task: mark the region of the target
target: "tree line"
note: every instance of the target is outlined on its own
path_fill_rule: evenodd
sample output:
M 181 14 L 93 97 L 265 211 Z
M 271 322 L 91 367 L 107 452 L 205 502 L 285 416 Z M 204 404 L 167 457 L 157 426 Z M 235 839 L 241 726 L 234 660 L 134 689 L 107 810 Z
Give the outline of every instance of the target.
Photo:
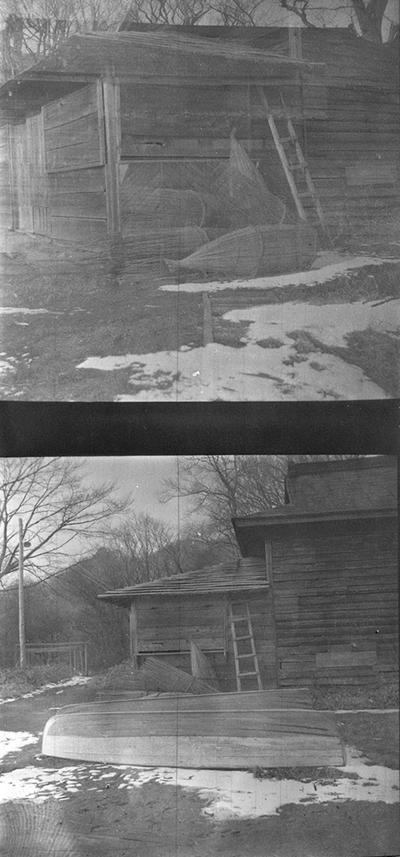
M 56 50 L 65 39 L 74 34 L 95 31 L 116 31 L 125 19 L 132 24 L 163 24 L 185 26 L 207 24 L 226 26 L 270 26 L 283 25 L 313 28 L 339 26 L 349 27 L 357 34 L 374 43 L 391 42 L 398 38 L 399 27 L 395 0 L 326 0 L 321 4 L 320 0 L 0 0 L 0 15 L 3 22 L 2 69 L 3 77 L 11 76 Z

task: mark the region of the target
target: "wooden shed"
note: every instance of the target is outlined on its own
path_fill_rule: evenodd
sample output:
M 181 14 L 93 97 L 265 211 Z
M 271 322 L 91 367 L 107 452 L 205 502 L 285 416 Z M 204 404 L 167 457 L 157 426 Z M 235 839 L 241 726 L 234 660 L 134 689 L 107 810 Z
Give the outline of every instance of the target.
M 222 690 L 253 689 L 258 668 L 261 687 L 348 684 L 362 684 L 374 681 L 380 673 L 396 676 L 398 627 L 396 527 L 396 461 L 387 456 L 289 466 L 287 481 L 287 504 L 264 513 L 235 519 L 234 524 L 242 556 L 239 560 L 106 593 L 98 597 L 130 609 L 131 655 L 138 664 L 149 654 L 190 672 L 190 641 L 194 641 L 210 661 Z
M 356 684 L 374 680 L 379 672 L 396 675 L 398 660 L 398 622 L 397 493 L 397 461 L 389 457 L 372 457 L 359 459 L 290 465 L 286 486 L 287 504 L 264 514 L 235 519 L 234 525 L 242 556 L 267 556 L 276 630 L 277 677 L 280 685 L 293 685 L 311 682 L 323 684 Z
M 126 31 L 73 36 L 53 54 L 0 87 L 3 140 L 7 137 L 10 165 L 7 179 L 2 175 L 2 185 L 8 184 L 9 211 L 2 214 L 8 227 L 84 245 L 108 245 L 115 260 L 140 256 L 181 258 L 232 227 L 224 194 L 232 131 L 272 192 L 286 204 L 288 222 L 297 216 L 292 195 L 267 118 L 261 89 L 276 119 L 289 115 L 314 180 L 327 223 L 346 226 L 399 203 L 400 178 L 396 114 L 398 95 L 396 59 L 392 51 L 368 45 L 345 31 L 307 31 L 299 44 L 292 31 L 268 28 L 180 27 L 126 27 Z M 303 200 L 306 216 L 310 216 L 314 200 Z
M 230 139 L 232 130 L 251 155 L 268 161 L 273 145 L 257 87 L 262 86 L 271 102 L 278 103 L 283 93 L 290 114 L 300 120 L 319 111 L 321 87 L 313 65 L 293 60 L 278 51 L 259 50 L 236 42 L 163 31 L 149 32 L 145 29 L 133 32 L 91 34 L 72 37 L 55 53 L 3 86 L 0 94 L 3 116 L 7 121 L 10 152 L 10 179 L 13 203 L 12 227 L 79 243 L 110 241 L 111 246 L 117 245 L 119 256 L 128 245 L 131 253 L 149 243 L 149 253 L 155 253 L 151 235 L 169 229 L 166 250 L 179 258 L 209 240 L 206 228 L 224 230 L 224 205 L 216 216 L 210 201 L 230 153 Z

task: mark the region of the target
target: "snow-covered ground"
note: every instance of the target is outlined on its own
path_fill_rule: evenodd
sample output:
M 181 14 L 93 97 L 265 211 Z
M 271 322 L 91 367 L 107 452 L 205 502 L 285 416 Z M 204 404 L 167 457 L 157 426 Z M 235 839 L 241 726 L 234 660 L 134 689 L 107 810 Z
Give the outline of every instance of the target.
M 258 779 L 250 772 L 118 766 L 82 764 L 66 766 L 54 769 L 31 766 L 5 773 L 0 778 L 0 803 L 23 800 L 42 803 L 50 798 L 57 800 L 65 800 L 84 790 L 96 791 L 104 789 L 104 779 L 119 789 L 135 789 L 152 782 L 196 791 L 204 803 L 203 814 L 222 820 L 231 818 L 276 815 L 285 804 L 323 803 L 346 800 L 397 803 L 399 795 L 399 773 L 383 766 L 368 765 L 358 751 L 348 748 L 348 764 L 339 770 L 348 776 L 331 777 L 327 780 L 317 779 L 312 782 L 290 779 Z
M 37 742 L 38 736 L 28 732 L 23 731 L 19 732 L 13 732 L 0 730 L 0 760 L 1 760 L 10 753 L 14 753 L 18 752 L 26 746 Z
M 53 690 L 60 687 L 61 689 L 72 686 L 85 684 L 90 680 L 90 676 L 76 675 L 65 681 L 54 683 L 48 683 L 34 690 L 21 695 L 17 697 L 11 697 L 0 699 L 0 705 L 14 702 L 18 699 L 27 699 L 42 693 L 48 690 Z
M 223 318 L 232 324 L 245 323 L 249 326 L 241 338 L 242 346 L 237 348 L 214 343 L 201 348 L 182 347 L 178 352 L 173 351 L 88 358 L 76 368 L 108 371 L 130 368 L 129 393 L 118 396 L 117 401 L 150 401 L 265 400 L 277 401 L 353 399 L 382 399 L 388 397 L 384 390 L 365 375 L 361 368 L 324 351 L 324 347 L 346 347 L 346 338 L 351 332 L 369 329 L 396 335 L 400 324 L 400 300 L 376 305 L 372 302 L 340 303 L 321 305 L 291 302 L 237 309 L 226 313 Z M 313 345 L 311 339 L 307 339 L 307 348 L 299 351 L 295 344 L 301 333 L 321 343 Z
M 385 263 L 397 263 L 400 259 L 387 259 L 375 257 L 346 255 L 335 252 L 320 252 L 309 270 L 302 272 L 297 272 L 289 274 L 261 277 L 247 280 L 223 281 L 218 280 L 209 282 L 180 283 L 166 284 L 159 288 L 164 291 L 182 292 L 181 291 L 193 293 L 207 291 L 212 293 L 228 289 L 262 289 L 281 288 L 287 286 L 298 286 L 302 285 L 313 286 L 331 281 L 337 277 L 345 275 L 352 271 L 369 266 L 379 266 Z

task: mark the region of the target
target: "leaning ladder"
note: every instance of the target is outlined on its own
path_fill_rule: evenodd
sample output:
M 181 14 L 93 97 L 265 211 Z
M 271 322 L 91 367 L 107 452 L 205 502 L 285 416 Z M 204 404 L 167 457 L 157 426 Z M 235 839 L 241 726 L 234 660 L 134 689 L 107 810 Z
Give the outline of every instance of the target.
M 256 689 L 242 686 L 242 682 L 244 678 L 246 683 L 250 681 L 256 682 L 257 689 L 261 690 L 262 686 L 257 655 L 254 642 L 254 637 L 249 607 L 247 602 L 234 602 L 230 604 L 230 623 L 233 646 L 237 691 Z M 251 662 L 251 670 L 247 667 L 241 671 L 242 661 Z M 250 650 L 244 651 L 249 646 Z
M 297 134 L 282 95 L 280 95 L 282 116 L 277 117 L 269 104 L 263 88 L 259 87 L 260 96 L 266 111 L 267 120 L 296 208 L 300 218 L 306 222 L 310 219 L 304 207 L 302 199 L 309 200 L 313 212 L 320 228 L 325 235 L 329 238 L 322 209 L 310 171 L 298 139 Z M 285 124 L 285 130 L 282 132 L 278 130 L 277 121 Z

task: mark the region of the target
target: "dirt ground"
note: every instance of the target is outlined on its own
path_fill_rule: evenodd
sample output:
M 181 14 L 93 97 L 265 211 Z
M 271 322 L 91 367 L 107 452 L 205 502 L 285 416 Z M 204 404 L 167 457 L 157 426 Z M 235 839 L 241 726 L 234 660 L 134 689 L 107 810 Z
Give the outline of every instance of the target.
M 100 401 L 122 400 L 133 391 L 150 399 L 172 396 L 171 389 L 180 372 L 163 369 L 162 354 L 186 352 L 185 359 L 198 348 L 200 363 L 203 340 L 203 306 L 201 293 L 160 291 L 166 279 L 144 267 L 117 277 L 105 273 L 104 262 L 94 254 L 78 255 L 65 247 L 43 240 L 9 234 L 1 255 L 2 295 L 0 374 L 0 397 L 7 400 Z M 249 322 L 233 322 L 223 316 L 233 308 L 286 304 L 292 302 L 310 304 L 310 319 L 315 306 L 353 302 L 360 306 L 366 302 L 385 303 L 399 297 L 400 262 L 362 270 L 313 287 L 295 286 L 257 291 L 224 289 L 211 297 L 214 341 L 221 348 L 230 346 L 229 354 L 211 357 L 212 361 L 232 361 L 235 352 L 243 348 L 243 336 L 249 328 Z M 352 390 L 344 386 L 342 393 L 324 381 L 324 360 L 329 362 L 334 378 L 338 366 L 361 370 L 367 384 L 372 382 L 374 397 L 392 397 L 399 394 L 400 338 L 382 330 L 355 330 L 343 346 L 330 345 L 294 329 L 289 357 L 283 358 L 285 382 L 277 378 L 279 396 L 285 398 L 286 390 L 293 398 L 300 373 L 309 365 L 322 389 L 314 398 L 353 398 Z M 131 365 L 104 371 L 94 368 L 76 368 L 88 358 L 131 355 L 143 356 L 143 363 L 157 353 L 161 354 L 161 367 L 155 368 L 146 394 L 146 379 L 132 390 Z M 266 336 L 255 344 L 262 347 L 266 364 L 275 357 L 281 340 Z M 205 398 L 241 398 L 227 386 L 225 393 L 203 393 Z M 265 379 L 275 379 L 265 368 Z M 194 399 L 201 399 L 202 393 L 194 391 Z M 367 397 L 360 386 L 359 398 Z M 299 398 L 310 397 L 299 392 Z M 247 381 L 252 373 L 246 370 Z
M 80 764 L 76 771 L 68 761 L 40 758 L 40 741 L 5 756 L 0 767 L 0 854 L 9 857 L 108 857 L 211 857 L 225 855 L 231 857 L 391 857 L 399 854 L 400 848 L 397 805 L 378 800 L 331 800 L 316 804 L 308 797 L 303 802 L 284 804 L 277 814 L 254 817 L 215 817 L 212 800 L 204 791 L 146 780 L 137 788 L 124 788 L 127 769 Z M 396 766 L 398 757 L 395 744 L 398 727 L 398 715 L 385 713 L 383 729 L 372 725 L 374 715 L 338 715 L 338 722 L 343 738 L 371 757 L 370 762 Z M 6 732 L 27 731 L 37 735 L 42 729 L 52 707 L 89 699 L 94 692 L 87 687 L 73 687 L 60 692 L 50 691 L 27 700 L 20 700 L 0 706 L 0 728 Z M 1 786 L 9 776 L 17 777 L 19 772 L 26 777 L 52 774 L 56 779 L 57 796 L 46 785 L 36 786 L 35 796 L 7 796 Z

